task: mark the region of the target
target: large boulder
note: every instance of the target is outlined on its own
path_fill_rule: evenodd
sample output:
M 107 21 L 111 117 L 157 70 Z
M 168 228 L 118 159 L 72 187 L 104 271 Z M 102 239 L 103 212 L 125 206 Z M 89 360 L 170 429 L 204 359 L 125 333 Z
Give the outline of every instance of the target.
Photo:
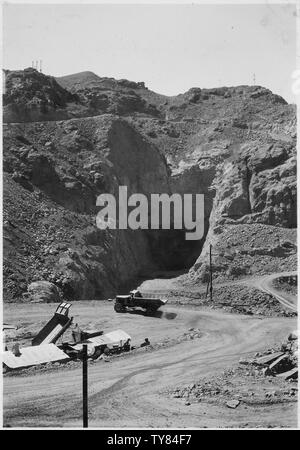
M 28 291 L 31 301 L 36 302 L 50 303 L 51 302 L 59 302 L 60 300 L 59 292 L 57 288 L 53 283 L 46 281 L 35 281 L 37 282 L 32 282 L 28 287 Z

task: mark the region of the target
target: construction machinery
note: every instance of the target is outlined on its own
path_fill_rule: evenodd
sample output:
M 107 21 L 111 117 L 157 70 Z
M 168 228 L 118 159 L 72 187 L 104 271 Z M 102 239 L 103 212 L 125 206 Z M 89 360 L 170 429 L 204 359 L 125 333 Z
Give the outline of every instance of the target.
M 72 305 L 63 301 L 57 308 L 54 315 L 32 341 L 32 346 L 38 346 L 36 345 L 55 343 L 64 332 L 69 328 L 72 323 L 73 318 L 68 316 L 69 309 Z
M 143 297 L 140 291 L 136 290 L 132 290 L 129 295 L 120 295 L 116 296 L 114 307 L 115 311 L 119 313 L 125 313 L 123 312 L 133 311 L 137 308 L 142 308 L 146 313 L 150 315 L 155 313 L 162 305 L 166 304 L 167 300 L 163 300 L 159 298 L 153 298 Z

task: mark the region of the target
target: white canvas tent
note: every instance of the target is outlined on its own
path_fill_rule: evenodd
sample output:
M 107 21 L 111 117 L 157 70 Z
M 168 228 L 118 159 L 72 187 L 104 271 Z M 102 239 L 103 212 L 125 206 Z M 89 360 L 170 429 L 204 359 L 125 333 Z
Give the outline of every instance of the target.
M 4 351 L 2 355 L 2 362 L 8 367 L 12 369 L 23 368 L 43 363 L 61 361 L 70 359 L 68 355 L 67 355 L 54 344 L 41 344 L 43 345 L 20 348 L 20 356 L 16 356 L 10 351 Z

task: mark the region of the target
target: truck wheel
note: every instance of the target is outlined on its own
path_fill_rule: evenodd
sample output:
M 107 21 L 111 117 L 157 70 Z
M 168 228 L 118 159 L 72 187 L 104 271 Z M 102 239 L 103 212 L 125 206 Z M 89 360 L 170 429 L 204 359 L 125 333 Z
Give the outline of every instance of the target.
M 116 312 L 121 313 L 126 312 L 126 308 L 122 305 L 118 303 L 115 303 L 114 308 Z

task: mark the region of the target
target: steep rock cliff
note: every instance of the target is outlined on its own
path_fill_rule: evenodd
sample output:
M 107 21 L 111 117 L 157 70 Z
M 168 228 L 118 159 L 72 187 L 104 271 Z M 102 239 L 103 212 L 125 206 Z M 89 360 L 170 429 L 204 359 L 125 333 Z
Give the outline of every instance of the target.
M 209 244 L 213 245 L 215 277 L 221 279 L 294 268 L 296 261 L 295 233 L 296 223 L 296 121 L 295 108 L 267 89 L 257 86 L 245 86 L 211 89 L 192 88 L 186 93 L 171 98 L 156 94 L 140 83 L 99 77 L 89 72 L 55 79 L 31 70 L 8 73 L 4 105 L 4 162 L 4 278 L 5 300 L 20 300 L 31 282 L 43 279 L 54 283 L 65 297 L 79 299 L 104 298 L 137 282 L 140 277 L 148 277 L 160 270 L 190 270 L 181 280 L 186 283 L 206 282 Z M 148 195 L 152 193 L 203 193 L 205 197 L 205 232 L 201 241 L 186 241 L 184 230 L 99 230 L 96 226 L 96 197 L 102 193 L 117 193 L 121 185 L 128 186 L 128 195 L 136 192 Z M 47 112 L 36 108 L 36 98 L 48 102 Z

